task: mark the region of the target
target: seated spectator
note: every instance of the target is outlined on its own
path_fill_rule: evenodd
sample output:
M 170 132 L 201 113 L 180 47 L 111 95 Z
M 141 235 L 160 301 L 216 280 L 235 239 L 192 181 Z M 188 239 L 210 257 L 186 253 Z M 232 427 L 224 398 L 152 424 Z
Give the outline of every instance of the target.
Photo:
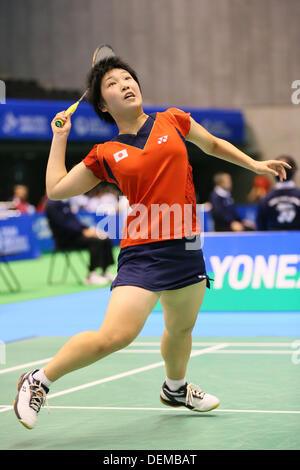
M 88 198 L 86 204 L 86 210 L 100 215 L 100 213 L 109 214 L 116 214 L 119 209 L 119 202 L 118 195 L 116 189 L 111 185 L 99 184 L 88 193 Z
M 256 175 L 253 181 L 253 185 L 250 191 L 247 196 L 247 199 L 249 203 L 253 203 L 258 202 L 262 199 L 271 188 L 272 184 L 271 180 L 268 175 Z
M 12 204 L 14 208 L 14 209 L 18 210 L 22 214 L 31 214 L 35 213 L 35 207 L 28 202 L 28 188 L 27 186 L 18 184 L 14 186 L 14 191 Z
M 211 212 L 215 227 L 215 231 L 231 231 L 240 232 L 246 230 L 254 230 L 254 225 L 251 221 L 243 220 L 238 213 L 233 199 L 231 194 L 232 184 L 231 174 L 225 173 L 217 173 L 214 177 L 215 186 L 210 196 L 210 200 L 212 207 Z
M 114 264 L 111 241 L 106 233 L 98 230 L 94 227 L 88 227 L 81 223 L 77 216 L 73 214 L 68 200 L 56 201 L 48 200 L 46 206 L 45 212 L 49 222 L 57 248 L 74 250 L 79 249 L 85 249 L 89 251 L 90 258 L 89 273 L 85 281 L 85 285 L 104 285 L 113 280 L 114 276 L 108 269 L 109 266 Z M 101 268 L 103 272 L 101 276 L 96 270 L 97 268 Z
M 275 186 L 260 202 L 258 207 L 256 224 L 259 231 L 272 230 L 300 230 L 300 189 L 296 188 L 294 180 L 297 170 L 297 166 L 295 161 L 292 157 L 286 156 L 277 157 L 277 160 L 284 161 L 291 165 L 292 169 L 286 169 L 287 180 L 280 182 L 278 178 Z
M 88 197 L 86 194 L 82 194 L 80 195 L 74 196 L 68 199 L 70 203 L 70 205 L 72 212 L 76 214 L 77 213 L 80 211 L 86 211 L 87 209 Z

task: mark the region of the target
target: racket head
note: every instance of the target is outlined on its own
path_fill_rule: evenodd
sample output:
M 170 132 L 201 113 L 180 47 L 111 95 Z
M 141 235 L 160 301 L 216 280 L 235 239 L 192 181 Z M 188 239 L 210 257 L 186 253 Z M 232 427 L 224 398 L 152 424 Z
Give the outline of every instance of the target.
M 113 49 L 110 45 L 106 44 L 101 44 L 103 45 L 99 45 L 94 52 L 92 60 L 92 67 L 93 67 L 98 63 L 103 60 L 108 59 L 106 58 L 112 57 L 116 55 Z
M 101 44 L 95 49 L 92 60 L 92 67 L 94 67 L 97 63 L 110 57 L 116 56 L 116 55 L 113 49 L 110 45 L 106 44 Z M 77 108 L 78 104 L 88 95 L 89 90 L 87 88 L 85 91 L 77 102 L 70 106 L 66 112 L 68 114 L 73 114 Z M 58 127 L 63 127 L 64 123 L 61 119 L 57 119 L 54 124 Z
M 92 67 L 93 67 L 98 63 L 101 61 L 110 57 L 116 56 L 116 55 L 113 49 L 110 45 L 106 44 L 101 44 L 95 49 L 92 60 Z M 79 103 L 85 98 L 88 93 L 88 88 L 83 94 L 78 101 L 79 101 Z

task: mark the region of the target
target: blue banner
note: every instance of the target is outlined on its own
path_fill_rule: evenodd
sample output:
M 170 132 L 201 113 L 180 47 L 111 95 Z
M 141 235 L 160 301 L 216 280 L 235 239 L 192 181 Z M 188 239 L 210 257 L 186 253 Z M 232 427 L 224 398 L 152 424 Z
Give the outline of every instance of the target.
M 10 260 L 27 259 L 38 257 L 40 253 L 44 253 L 52 251 L 54 247 L 54 243 L 49 225 L 46 216 L 42 213 L 34 213 L 36 214 L 9 218 L 0 220 L 0 251 L 4 251 L 8 255 Z M 116 215 L 98 215 L 84 211 L 79 211 L 77 214 L 80 220 L 87 226 L 95 226 L 106 231 L 110 238 L 113 246 L 119 245 L 122 237 L 122 230 L 125 222 L 126 214 L 120 213 Z M 202 230 L 206 232 L 213 231 L 214 227 L 212 219 L 209 211 L 199 211 Z
M 5 139 L 20 139 L 43 140 L 48 140 L 52 139 L 51 121 L 57 113 L 68 108 L 73 103 L 61 101 L 48 101 L 7 99 L 6 105 L 0 105 L 0 138 Z M 69 140 L 74 141 L 103 141 L 111 139 L 116 134 L 116 127 L 105 123 L 98 118 L 91 106 L 87 103 L 81 103 L 72 119 L 72 128 L 69 136 Z
M 32 216 L 27 215 L 16 218 L 12 218 L 5 220 L 0 220 L 0 252 L 5 255 L 6 260 L 18 260 L 22 259 L 35 258 L 39 257 L 41 253 L 34 234 L 32 224 Z
M 300 311 L 300 230 L 292 232 L 247 232 L 239 233 L 225 232 L 221 233 L 207 232 L 203 233 L 201 238 L 207 273 L 214 280 L 211 284 L 211 290 L 205 295 L 204 311 Z M 44 214 L 37 214 L 30 216 L 22 216 L 5 220 L 0 220 L 0 252 L 7 254 L 7 260 L 36 258 L 43 252 L 47 252 L 53 248 L 53 241 L 51 232 Z M 114 216 L 97 216 L 91 213 L 79 212 L 78 217 L 87 225 L 96 225 L 99 230 L 103 229 L 108 232 L 113 245 L 119 245 L 121 231 L 124 221 L 121 214 Z M 199 248 L 200 244 L 189 243 L 187 249 L 194 249 Z M 202 226 L 208 225 L 204 217 L 204 224 L 202 218 Z
M 0 220 L 0 250 L 5 256 L 8 261 L 36 258 L 42 254 L 54 250 L 54 243 L 51 231 L 46 216 L 42 214 L 25 215 L 17 217 L 13 217 L 4 220 Z M 119 230 L 119 216 L 98 216 L 92 213 L 80 211 L 77 215 L 86 226 L 96 226 L 102 219 L 106 219 L 103 223 L 103 229 L 107 232 L 111 239 L 112 246 L 120 245 Z
M 51 252 L 54 248 L 54 243 L 51 230 L 49 226 L 48 221 L 44 214 L 40 213 L 41 214 L 35 214 L 31 216 L 32 224 L 32 228 L 34 235 L 36 243 L 42 253 Z
M 16 99 L 7 99 L 6 104 L 0 105 L 0 139 L 43 140 L 52 140 L 51 122 L 54 117 L 59 111 L 67 109 L 72 103 L 63 101 L 47 101 Z M 243 115 L 241 111 L 237 110 L 207 109 L 203 109 L 179 107 L 187 112 L 191 112 L 192 117 L 214 135 L 229 141 L 237 143 L 243 143 L 245 139 L 245 128 Z M 117 134 L 117 127 L 106 123 L 100 120 L 89 103 L 84 102 L 80 104 L 72 118 L 72 126 L 69 138 L 70 141 L 80 141 L 101 142 L 109 140 Z M 158 111 L 163 111 L 172 105 L 161 107 L 145 106 L 144 111 L 148 114 Z
M 186 112 L 190 112 L 193 119 L 200 124 L 212 134 L 220 138 L 236 143 L 245 143 L 245 123 L 243 114 L 240 110 L 220 109 L 205 109 L 173 105 L 173 106 L 156 107 L 150 106 L 145 106 L 144 109 L 146 113 L 152 113 L 158 111 L 162 111 L 174 106 L 179 108 Z

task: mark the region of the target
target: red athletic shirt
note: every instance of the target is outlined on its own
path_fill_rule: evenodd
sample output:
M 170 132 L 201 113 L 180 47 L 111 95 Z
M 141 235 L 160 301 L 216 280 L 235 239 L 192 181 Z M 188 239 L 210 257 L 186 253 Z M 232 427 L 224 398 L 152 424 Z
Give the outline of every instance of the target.
M 196 201 L 191 166 L 189 162 L 185 139 L 190 129 L 190 113 L 186 113 L 176 108 L 169 108 L 168 110 L 150 115 L 137 134 L 122 134 L 103 144 L 95 145 L 89 153 L 83 160 L 87 168 L 91 170 L 97 178 L 117 185 L 121 191 L 128 199 L 131 208 L 122 235 L 121 248 L 141 244 L 183 237 L 200 233 L 200 223 L 196 210 Z

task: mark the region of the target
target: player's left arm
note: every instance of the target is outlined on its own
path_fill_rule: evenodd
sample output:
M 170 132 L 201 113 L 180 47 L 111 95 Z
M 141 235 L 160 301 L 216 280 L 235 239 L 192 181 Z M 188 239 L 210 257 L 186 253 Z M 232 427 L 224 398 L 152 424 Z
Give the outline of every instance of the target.
M 281 181 L 286 178 L 285 168 L 291 168 L 288 163 L 276 160 L 257 161 L 241 151 L 226 140 L 218 138 L 209 133 L 204 127 L 199 124 L 192 118 L 190 118 L 191 124 L 189 133 L 186 137 L 187 140 L 193 143 L 203 150 L 206 154 L 214 156 L 245 168 L 259 174 L 271 174 L 275 176 L 279 176 L 280 180 Z

